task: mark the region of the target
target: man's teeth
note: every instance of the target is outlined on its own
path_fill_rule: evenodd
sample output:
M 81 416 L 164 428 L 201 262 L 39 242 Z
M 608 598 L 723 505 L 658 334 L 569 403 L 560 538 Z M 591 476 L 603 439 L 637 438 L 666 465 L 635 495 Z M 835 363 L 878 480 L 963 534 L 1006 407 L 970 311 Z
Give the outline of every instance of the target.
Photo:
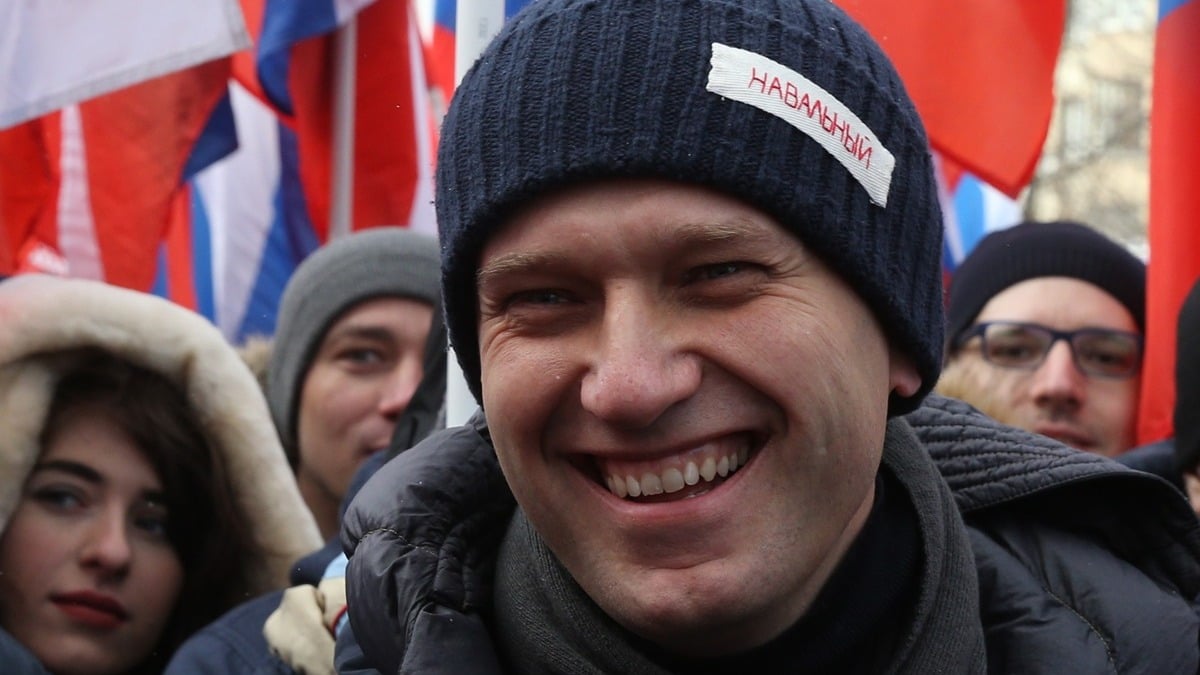
M 743 448 L 737 451 L 719 457 L 709 456 L 698 462 L 690 459 L 681 467 L 673 466 L 665 468 L 659 473 L 649 471 L 643 472 L 639 475 L 614 473 L 607 476 L 606 481 L 608 489 L 619 498 L 653 496 L 665 493 L 669 494 L 681 491 L 686 487 L 694 486 L 702 482 L 711 482 L 718 477 L 723 478 L 735 472 L 748 461 L 749 448 Z

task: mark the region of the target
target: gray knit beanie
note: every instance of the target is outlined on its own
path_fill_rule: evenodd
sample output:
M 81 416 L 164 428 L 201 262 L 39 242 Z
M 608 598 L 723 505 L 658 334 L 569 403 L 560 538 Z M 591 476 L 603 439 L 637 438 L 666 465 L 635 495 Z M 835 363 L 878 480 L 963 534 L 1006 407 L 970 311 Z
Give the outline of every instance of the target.
M 305 375 L 328 329 L 348 310 L 366 300 L 392 296 L 420 300 L 436 307 L 438 295 L 438 249 L 436 240 L 428 235 L 397 227 L 381 227 L 359 231 L 321 247 L 302 262 L 289 280 L 281 300 L 267 379 L 267 396 L 275 424 L 284 446 L 291 453 L 295 449 L 298 402 Z
M 908 399 L 891 401 L 893 415 L 915 408 L 939 376 L 942 336 L 941 219 L 927 139 L 916 110 L 888 59 L 865 31 L 828 0 L 538 0 L 509 22 L 461 81 L 444 121 L 437 164 L 436 203 L 442 246 L 443 288 L 450 339 L 472 392 L 481 400 L 475 275 L 484 243 L 523 202 L 576 183 L 604 178 L 639 177 L 680 181 L 716 189 L 762 210 L 787 227 L 849 283 L 872 310 L 892 343 L 911 356 L 923 379 L 921 391 Z

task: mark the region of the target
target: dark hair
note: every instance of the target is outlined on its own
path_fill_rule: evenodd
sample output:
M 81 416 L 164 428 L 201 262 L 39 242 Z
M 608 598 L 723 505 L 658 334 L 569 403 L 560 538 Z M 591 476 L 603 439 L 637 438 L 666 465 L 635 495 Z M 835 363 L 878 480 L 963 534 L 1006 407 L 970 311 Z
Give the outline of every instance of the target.
M 70 417 L 82 410 L 99 410 L 128 435 L 153 468 L 162 484 L 168 512 L 167 536 L 183 567 L 184 578 L 178 599 L 147 662 L 138 667 L 141 672 L 161 672 L 173 652 L 189 636 L 246 597 L 245 561 L 260 552 L 235 507 L 227 471 L 221 454 L 215 451 L 183 392 L 162 375 L 98 350 L 80 350 L 77 365 L 69 369 L 57 384 L 41 437 L 43 449 Z

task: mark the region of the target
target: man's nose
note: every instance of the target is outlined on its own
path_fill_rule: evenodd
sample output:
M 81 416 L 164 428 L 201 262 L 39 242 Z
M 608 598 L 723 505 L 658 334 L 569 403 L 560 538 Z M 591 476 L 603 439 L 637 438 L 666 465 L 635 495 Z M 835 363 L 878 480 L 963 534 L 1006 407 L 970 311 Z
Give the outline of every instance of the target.
M 407 408 L 420 383 L 423 376 L 423 366 L 419 358 L 407 357 L 399 361 L 392 372 L 388 374 L 381 386 L 378 410 L 383 416 L 393 419 L 398 418 Z
M 605 315 L 598 325 L 592 361 L 581 385 L 582 406 L 590 413 L 610 423 L 629 428 L 641 428 L 651 424 L 675 404 L 694 394 L 701 382 L 701 365 L 697 355 L 684 348 L 684 325 L 676 321 L 647 294 L 630 291 L 617 294 L 606 302 Z
M 1086 398 L 1086 390 L 1087 376 L 1077 367 L 1070 343 L 1060 340 L 1052 345 L 1044 360 L 1033 373 L 1033 383 L 1031 392 L 1035 401 L 1040 405 L 1064 406 L 1077 408 L 1083 404 Z

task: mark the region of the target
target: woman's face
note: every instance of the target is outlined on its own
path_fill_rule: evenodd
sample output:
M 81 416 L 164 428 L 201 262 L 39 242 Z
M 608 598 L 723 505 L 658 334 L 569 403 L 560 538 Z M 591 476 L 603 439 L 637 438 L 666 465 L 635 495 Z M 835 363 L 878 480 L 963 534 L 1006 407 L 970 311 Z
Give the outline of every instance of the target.
M 145 659 L 158 641 L 178 597 L 184 576 L 182 564 L 167 538 L 168 515 L 159 477 L 134 442 L 97 408 L 80 407 L 63 416 L 24 485 L 20 501 L 0 540 L 0 625 L 55 674 L 104 674 L 125 672 Z

